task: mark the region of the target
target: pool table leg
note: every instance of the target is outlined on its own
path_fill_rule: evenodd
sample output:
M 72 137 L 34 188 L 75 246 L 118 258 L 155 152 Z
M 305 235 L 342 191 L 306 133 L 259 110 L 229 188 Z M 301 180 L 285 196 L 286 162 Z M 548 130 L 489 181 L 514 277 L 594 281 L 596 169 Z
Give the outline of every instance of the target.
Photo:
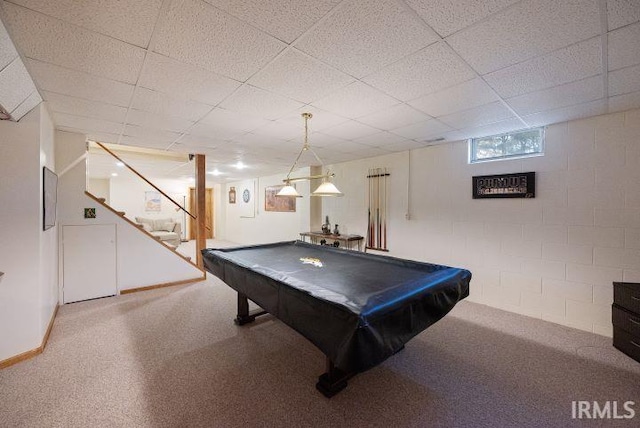
M 266 314 L 267 312 L 263 310 L 259 309 L 260 310 L 249 311 L 249 305 L 247 296 L 239 292 L 238 291 L 237 302 L 237 316 L 234 321 L 234 323 L 241 326 L 242 325 L 250 323 L 254 321 L 256 317 Z
M 326 356 L 326 373 L 320 375 L 316 387 L 325 397 L 330 398 L 346 388 L 348 381 L 353 375 L 352 373 L 347 373 L 334 366 L 333 362 Z

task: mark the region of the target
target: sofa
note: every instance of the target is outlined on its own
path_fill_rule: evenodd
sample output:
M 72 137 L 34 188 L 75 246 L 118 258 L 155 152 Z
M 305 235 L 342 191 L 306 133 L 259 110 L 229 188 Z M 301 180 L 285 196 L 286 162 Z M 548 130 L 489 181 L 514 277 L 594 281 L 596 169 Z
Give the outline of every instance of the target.
M 146 231 L 158 239 L 163 243 L 176 247 L 180 245 L 181 241 L 181 224 L 170 218 L 162 218 L 154 219 L 139 217 L 135 217 L 135 222 L 140 225 Z

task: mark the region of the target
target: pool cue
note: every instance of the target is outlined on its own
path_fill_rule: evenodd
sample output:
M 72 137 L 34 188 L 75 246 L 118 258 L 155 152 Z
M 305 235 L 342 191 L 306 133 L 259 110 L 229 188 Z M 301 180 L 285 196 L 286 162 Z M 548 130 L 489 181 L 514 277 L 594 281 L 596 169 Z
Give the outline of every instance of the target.
M 371 214 L 371 206 L 370 202 L 371 192 L 370 175 L 371 175 L 369 170 L 369 173 L 367 177 L 368 185 L 368 216 L 367 231 L 366 246 L 370 246 L 370 236 Z
M 377 225 L 377 248 L 381 248 L 381 219 L 380 215 L 381 199 L 381 195 L 380 191 L 381 189 L 380 183 L 381 185 L 380 178 L 380 168 L 376 168 L 377 175 L 377 179 L 376 177 L 377 183 L 377 210 L 378 214 Z
M 383 248 L 387 249 L 387 226 L 386 222 L 387 214 L 387 209 L 388 205 L 387 200 L 387 170 L 385 167 L 384 172 L 385 173 L 384 180 L 384 211 L 385 215 L 384 220 L 384 246 Z

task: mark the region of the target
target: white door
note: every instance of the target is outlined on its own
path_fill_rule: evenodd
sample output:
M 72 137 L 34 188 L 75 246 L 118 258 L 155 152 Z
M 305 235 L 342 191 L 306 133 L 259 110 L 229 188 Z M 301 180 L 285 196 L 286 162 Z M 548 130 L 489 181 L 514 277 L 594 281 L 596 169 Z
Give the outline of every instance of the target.
M 63 226 L 63 302 L 67 303 L 107 296 L 117 295 L 116 276 L 116 232 L 115 225 L 88 225 L 86 226 Z

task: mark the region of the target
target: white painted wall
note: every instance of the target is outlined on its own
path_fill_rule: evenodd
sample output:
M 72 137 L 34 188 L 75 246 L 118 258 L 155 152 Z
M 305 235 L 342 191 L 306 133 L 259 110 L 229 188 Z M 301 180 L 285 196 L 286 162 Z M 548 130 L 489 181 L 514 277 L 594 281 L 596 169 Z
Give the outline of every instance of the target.
M 99 198 L 104 198 L 106 203 L 110 205 L 110 179 L 106 178 L 88 178 L 87 189 L 90 193 Z
M 117 237 L 117 279 L 119 291 L 152 285 L 195 278 L 202 275 L 200 271 L 163 246 L 118 216 L 100 205 L 84 194 L 85 188 L 86 166 L 83 162 L 72 168 L 59 179 L 60 225 L 115 224 Z M 85 152 L 85 135 L 57 131 L 56 135 L 57 147 L 57 158 L 62 162 L 72 162 Z M 97 219 L 84 219 L 84 208 L 96 208 Z M 67 165 L 59 165 L 60 170 Z
M 282 185 L 283 174 L 272 176 L 256 178 L 257 198 L 255 208 L 255 214 L 253 218 L 244 218 L 240 216 L 245 214 L 241 205 L 242 197 L 240 187 L 243 182 L 228 183 L 224 189 L 221 202 L 225 208 L 224 239 L 230 241 L 242 244 L 256 244 L 299 239 L 300 232 L 309 230 L 309 182 L 296 182 L 298 191 L 305 196 L 297 199 L 297 208 L 295 213 L 269 212 L 264 211 L 265 186 Z M 228 193 L 231 186 L 235 186 L 238 191 L 236 204 L 228 204 Z M 295 173 L 295 177 L 309 175 L 308 167 Z
M 42 165 L 54 170 L 52 125 L 43 103 L 29 113 L 19 123 L 0 121 L 0 169 L 2 176 L 0 183 L 0 220 L 4 226 L 0 246 L 0 271 L 5 272 L 0 288 L 0 361 L 40 346 L 58 298 L 53 291 L 57 289 L 57 227 L 42 231 Z
M 611 335 L 612 281 L 640 281 L 640 110 L 631 111 L 553 125 L 547 128 L 545 156 L 520 160 L 499 161 L 471 165 L 467 164 L 467 142 L 459 142 L 411 151 L 410 221 L 406 219 L 407 205 L 408 152 L 334 165 L 335 183 L 345 194 L 345 198 L 324 198 L 323 212 L 346 233 L 366 234 L 366 174 L 369 167 L 389 167 L 391 174 L 390 220 L 388 230 L 390 255 L 468 268 L 473 272 L 470 300 L 514 312 L 605 335 Z M 473 200 L 471 196 L 471 177 L 477 175 L 535 171 L 537 176 L 536 199 Z

